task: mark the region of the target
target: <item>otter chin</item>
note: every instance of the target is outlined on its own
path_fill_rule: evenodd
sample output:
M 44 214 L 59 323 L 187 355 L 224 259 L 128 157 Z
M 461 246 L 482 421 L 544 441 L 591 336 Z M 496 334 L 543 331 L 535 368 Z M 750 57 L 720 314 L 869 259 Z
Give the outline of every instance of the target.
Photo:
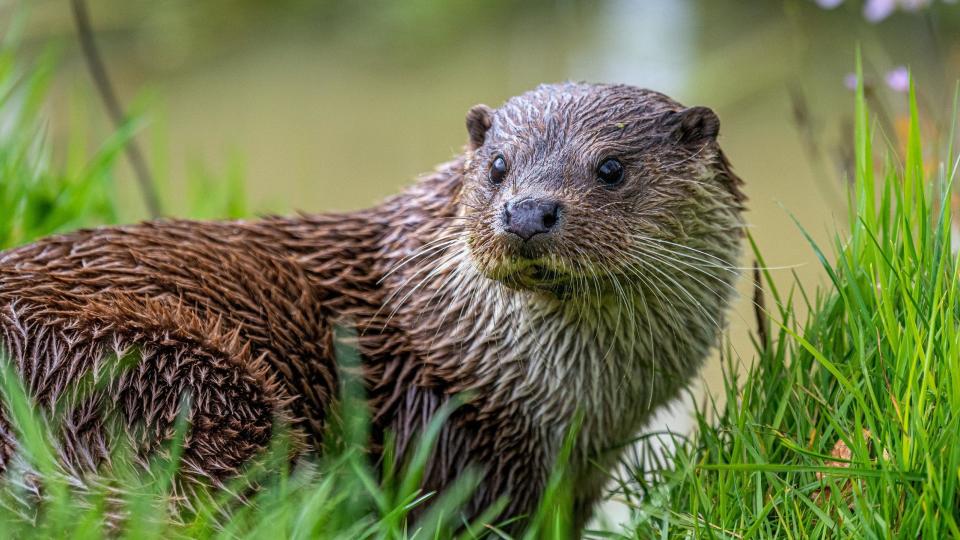
M 559 298 L 567 298 L 572 292 L 571 282 L 575 277 L 557 267 L 551 262 L 540 259 L 529 259 L 519 258 L 509 260 L 487 274 L 488 277 L 512 289 L 550 294 Z
M 490 264 L 481 267 L 482 273 L 487 277 L 513 289 L 553 293 L 558 296 L 567 289 L 574 276 L 573 271 L 564 264 L 560 254 L 551 251 L 551 240 L 545 235 L 532 240 L 524 239 L 511 232 L 498 232 L 495 241 L 502 243 L 503 256 Z
M 405 457 L 444 404 L 460 403 L 445 421 L 423 474 L 422 489 L 442 492 L 471 467 L 485 473 L 462 513 L 474 517 L 501 499 L 507 501 L 500 516 L 518 530 L 537 507 L 556 466 L 565 466 L 573 486 L 573 522 L 578 529 L 586 523 L 620 454 L 657 408 L 674 399 L 693 378 L 722 333 L 743 238 L 744 194 L 718 141 L 721 122 L 709 107 L 685 107 L 661 93 L 626 85 L 565 83 L 541 86 L 493 108 L 478 104 L 466 113 L 467 142 L 461 154 L 378 206 L 356 212 L 215 222 L 167 220 L 73 232 L 0 253 L 0 341 L 40 411 L 63 416 L 59 459 L 78 474 L 110 463 L 114 436 L 127 437 L 144 465 L 173 433 L 185 392 L 190 394 L 189 427 L 177 482 L 182 493 L 199 484 L 222 485 L 268 448 L 276 426 L 285 423 L 297 455 L 325 452 L 344 373 L 337 364 L 337 350 L 355 349 L 370 411 L 370 451 L 377 459 L 388 441 L 396 445 L 391 455 Z M 15 461 L 16 437 L 0 409 L 0 470 Z M 78 400 L 75 388 L 90 373 L 113 377 Z M 569 460 L 558 464 L 565 437 L 574 429 Z

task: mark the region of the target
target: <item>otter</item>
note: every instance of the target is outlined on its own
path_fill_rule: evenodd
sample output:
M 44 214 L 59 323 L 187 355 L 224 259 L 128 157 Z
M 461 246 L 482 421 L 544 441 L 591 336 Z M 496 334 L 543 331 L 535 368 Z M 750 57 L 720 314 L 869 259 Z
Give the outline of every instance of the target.
M 183 396 L 190 396 L 181 476 L 219 486 L 267 447 L 279 420 L 289 425 L 299 451 L 322 451 L 342 378 L 335 352 L 345 344 L 355 350 L 372 422 L 371 453 L 392 432 L 400 456 L 411 447 L 437 412 L 457 398 L 461 402 L 444 422 L 422 480 L 425 490 L 441 490 L 470 466 L 486 471 L 465 512 L 475 514 L 505 496 L 504 519 L 535 511 L 567 436 L 574 427 L 567 470 L 574 487 L 573 523 L 584 526 L 623 447 L 658 407 L 675 397 L 691 380 L 718 339 L 732 293 L 743 235 L 744 193 L 717 141 L 720 120 L 706 107 L 685 107 L 663 94 L 627 85 L 566 83 L 538 87 L 494 109 L 478 104 L 467 115 L 468 142 L 463 153 L 379 206 L 355 212 L 223 222 L 167 220 L 87 230 L 51 237 L 0 254 L 0 343 L 40 410 L 60 411 L 59 457 L 74 471 L 92 470 L 109 461 L 111 442 L 104 418 L 116 414 L 144 457 L 172 436 Z M 0 417 L 0 466 L 9 462 L 18 448 L 9 421 Z M 75 391 L 84 374 L 114 374 L 90 392 Z M 125 370 L 114 367 L 132 357 Z

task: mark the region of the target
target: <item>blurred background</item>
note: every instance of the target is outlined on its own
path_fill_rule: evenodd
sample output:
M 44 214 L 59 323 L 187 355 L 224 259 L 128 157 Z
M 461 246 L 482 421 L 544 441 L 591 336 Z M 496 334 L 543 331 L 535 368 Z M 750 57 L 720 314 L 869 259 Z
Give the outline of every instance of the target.
M 851 168 L 854 70 L 857 46 L 861 47 L 867 96 L 877 114 L 875 141 L 889 143 L 893 164 L 905 138 L 908 69 L 916 81 L 925 141 L 947 140 L 955 125 L 954 98 L 960 67 L 960 5 L 945 0 L 614 0 L 596 1 L 548 0 L 466 2 L 362 0 L 86 0 L 94 34 L 121 102 L 147 121 L 137 135 L 161 190 L 167 214 L 225 217 L 219 207 L 204 209 L 205 197 L 244 186 L 248 205 L 255 213 L 350 210 L 372 205 L 459 152 L 466 139 L 464 114 L 479 101 L 493 106 L 542 82 L 577 80 L 630 83 L 663 91 L 687 105 L 710 105 L 722 118 L 721 143 L 747 187 L 750 231 L 777 280 L 787 289 L 796 279 L 809 288 L 826 280 L 794 217 L 821 244 L 830 243 L 846 224 L 847 171 Z M 17 9 L 28 6 L 19 38 L 24 55 L 55 55 L 58 60 L 48 112 L 53 151 L 63 155 L 69 133 L 87 133 L 91 152 L 115 130 L 104 111 L 81 53 L 69 2 L 62 0 L 0 1 L 0 20 L 12 20 Z M 741 280 L 742 297 L 730 318 L 732 354 L 749 363 L 755 328 L 750 277 Z M 125 222 L 147 216 L 131 170 L 125 164 L 116 177 Z M 716 358 L 703 373 L 704 386 L 716 388 L 723 382 Z M 933 173 L 947 154 L 946 148 L 930 147 L 926 159 Z M 683 428 L 681 411 L 668 423 L 672 429 Z

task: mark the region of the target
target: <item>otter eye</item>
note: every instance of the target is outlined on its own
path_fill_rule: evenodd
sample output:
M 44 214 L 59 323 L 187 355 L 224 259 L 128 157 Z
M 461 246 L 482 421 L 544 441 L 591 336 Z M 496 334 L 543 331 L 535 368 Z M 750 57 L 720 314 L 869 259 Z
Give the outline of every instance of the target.
M 501 183 L 504 179 L 507 172 L 507 167 L 503 155 L 497 155 L 491 164 L 489 175 L 490 181 L 495 184 Z
M 622 181 L 624 173 L 624 169 L 621 162 L 614 158 L 605 158 L 597 168 L 597 174 L 600 181 L 609 186 L 617 185 Z

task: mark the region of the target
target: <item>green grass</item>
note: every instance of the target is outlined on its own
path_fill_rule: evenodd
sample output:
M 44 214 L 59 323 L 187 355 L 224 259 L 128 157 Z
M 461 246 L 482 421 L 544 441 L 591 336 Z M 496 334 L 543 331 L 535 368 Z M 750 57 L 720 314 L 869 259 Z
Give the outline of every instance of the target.
M 773 339 L 759 345 L 755 363 L 744 377 L 727 376 L 723 406 L 712 406 L 715 420 L 700 414 L 698 435 L 683 444 L 654 477 L 638 477 L 625 491 L 635 508 L 637 537 L 684 538 L 960 538 L 960 483 L 960 294 L 957 283 L 957 259 L 951 252 L 950 191 L 954 181 L 954 166 L 948 163 L 929 179 L 925 173 L 914 91 L 910 93 L 910 131 L 902 164 L 888 156 L 879 167 L 862 87 L 855 101 L 856 174 L 850 205 L 849 230 L 834 238 L 834 263 L 811 241 L 831 285 L 811 295 L 798 286 L 783 294 L 767 274 L 764 284 L 773 300 Z M 850 449 L 849 459 L 840 465 L 830 453 L 839 443 Z M 793 307 L 802 302 L 810 310 L 808 321 L 796 321 Z
M 911 131 L 902 163 L 889 156 L 879 168 L 862 88 L 856 97 L 856 176 L 850 204 L 849 230 L 836 235 L 832 258 L 811 242 L 831 286 L 812 293 L 797 286 L 781 292 L 767 273 L 764 283 L 770 303 L 770 339 L 757 345 L 756 359 L 743 376 L 731 360 L 723 396 L 698 414 L 699 429 L 667 455 L 653 455 L 647 470 L 634 469 L 614 496 L 633 508 L 628 538 L 933 538 L 960 536 L 958 489 L 960 478 L 960 300 L 957 288 L 957 260 L 951 252 L 949 196 L 954 170 L 948 165 L 929 178 L 924 168 L 915 101 L 911 93 Z M 395 465 L 390 458 L 381 479 L 362 451 L 366 423 L 350 383 L 344 386 L 345 421 L 336 434 L 338 450 L 291 471 L 282 439 L 231 490 L 202 492 L 185 504 L 170 496 L 179 452 L 175 440 L 147 472 L 128 466 L 123 446 L 116 449 L 114 464 L 79 487 L 58 467 L 51 444 L 52 420 L 36 412 L 11 369 L 0 370 L 0 389 L 22 448 L 16 465 L 0 482 L 0 536 L 6 537 L 255 538 L 386 538 L 507 537 L 492 521 L 497 509 L 467 524 L 456 513 L 479 477 L 468 473 L 444 496 L 421 492 L 417 485 L 437 424 L 426 434 L 410 463 Z M 76 227 L 116 222 L 114 167 L 138 123 L 127 124 L 90 155 L 84 136 L 74 135 L 59 160 L 52 158 L 41 107 L 54 64 L 48 57 L 25 69 L 9 45 L 0 50 L 0 185 L 0 249 Z M 568 489 L 559 470 L 525 538 L 565 538 Z M 197 196 L 193 216 L 238 216 L 247 210 L 234 172 L 225 184 L 200 173 L 196 192 L 223 185 L 221 202 Z M 850 458 L 839 467 L 830 454 L 840 443 L 850 449 Z M 29 470 L 42 477 L 42 494 L 31 494 Z M 243 502 L 234 495 L 252 482 L 261 488 Z M 795 306 L 803 303 L 811 315 L 803 322 L 793 316 Z M 422 510 L 420 519 L 408 518 L 413 507 Z M 597 531 L 592 536 L 619 536 Z

